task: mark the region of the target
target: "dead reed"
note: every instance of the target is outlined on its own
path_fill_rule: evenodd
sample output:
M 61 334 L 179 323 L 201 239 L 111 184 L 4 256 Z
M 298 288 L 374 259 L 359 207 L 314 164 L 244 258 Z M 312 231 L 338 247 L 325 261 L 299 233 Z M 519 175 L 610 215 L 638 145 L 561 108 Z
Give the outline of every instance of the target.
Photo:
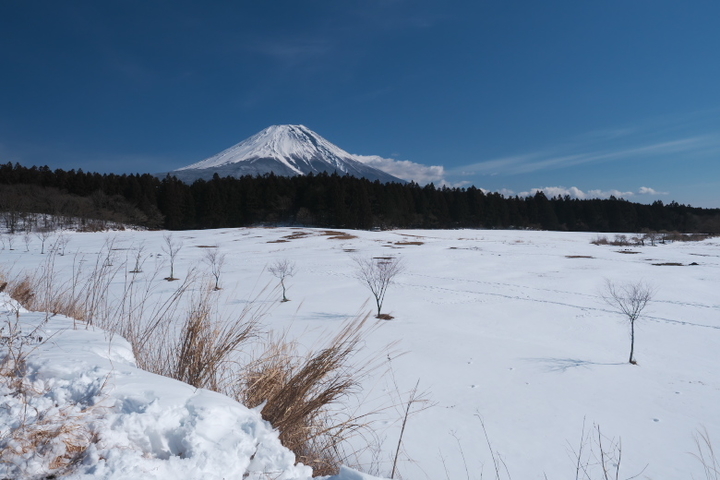
M 270 340 L 260 357 L 246 366 L 233 393 L 239 401 L 251 408 L 264 404 L 261 413 L 263 417 L 279 430 L 281 442 L 295 453 L 298 460 L 313 467 L 315 475 L 337 474 L 340 465 L 347 456 L 342 449 L 345 441 L 367 425 L 368 415 L 351 415 L 341 418 L 338 410 L 334 410 L 346 397 L 354 393 L 363 372 L 371 368 L 372 360 L 359 365 L 355 362 L 355 356 L 359 350 L 363 339 L 371 329 L 366 315 L 347 323 L 337 335 L 330 339 L 325 347 L 303 356 L 298 354 L 297 344 L 288 341 L 282 336 Z

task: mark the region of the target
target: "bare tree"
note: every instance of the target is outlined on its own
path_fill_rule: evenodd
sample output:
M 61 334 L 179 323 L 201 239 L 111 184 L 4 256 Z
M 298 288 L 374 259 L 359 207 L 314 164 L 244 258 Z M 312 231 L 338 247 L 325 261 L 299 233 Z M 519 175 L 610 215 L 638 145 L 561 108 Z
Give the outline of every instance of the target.
M 651 246 L 656 246 L 656 243 L 659 237 L 658 233 L 654 231 L 647 231 L 645 234 L 645 238 L 650 242 Z
M 174 264 L 177 256 L 183 245 L 182 241 L 174 238 L 172 234 L 167 234 L 163 236 L 165 244 L 161 247 L 164 253 L 168 255 L 170 263 L 170 273 L 169 277 L 166 277 L 165 280 L 170 281 L 179 280 L 174 277 Z
M 31 241 L 30 232 L 26 230 L 23 236 L 23 241 L 25 245 L 26 250 L 24 251 L 29 252 L 30 250 L 30 245 Z
M 41 229 L 35 234 L 37 238 L 41 241 L 41 254 L 44 254 L 45 244 L 52 234 L 52 230 L 46 227 Z
M 135 252 L 135 263 L 133 269 L 129 273 L 137 274 L 138 273 L 142 273 L 142 268 L 144 263 L 146 259 L 145 254 L 145 248 L 146 248 L 144 243 L 140 243 Z
M 212 274 L 215 279 L 215 285 L 214 290 L 220 290 L 219 284 L 219 280 L 225 261 L 226 255 L 220 252 L 218 246 L 207 250 L 205 256 L 203 260 L 210 268 Z
M 8 249 L 10 250 L 14 250 L 13 246 L 15 238 L 14 232 L 13 234 L 12 232 L 8 234 L 6 238 L 7 239 Z
M 636 364 L 634 357 L 635 323 L 651 300 L 655 292 L 654 288 L 647 284 L 641 281 L 616 285 L 611 280 L 606 280 L 605 289 L 603 295 L 603 300 L 617 312 L 624 316 L 630 325 L 630 336 L 631 342 L 629 359 L 629 363 Z
M 273 265 L 268 267 L 268 271 L 274 276 L 280 280 L 280 284 L 282 288 L 282 302 L 286 302 L 290 300 L 286 296 L 286 286 L 284 282 L 286 278 L 294 276 L 295 272 L 295 263 L 286 259 L 276 260 Z
M 381 314 L 382 305 L 389 285 L 393 283 L 395 277 L 404 270 L 404 266 L 400 258 L 396 257 L 372 257 L 368 258 L 356 257 L 354 259 L 356 266 L 354 276 L 370 290 L 376 302 L 377 310 L 376 318 L 390 319 L 390 316 Z
M 50 250 L 54 253 L 56 253 L 61 256 L 65 255 L 66 248 L 70 240 L 66 234 L 62 232 L 60 232 Z

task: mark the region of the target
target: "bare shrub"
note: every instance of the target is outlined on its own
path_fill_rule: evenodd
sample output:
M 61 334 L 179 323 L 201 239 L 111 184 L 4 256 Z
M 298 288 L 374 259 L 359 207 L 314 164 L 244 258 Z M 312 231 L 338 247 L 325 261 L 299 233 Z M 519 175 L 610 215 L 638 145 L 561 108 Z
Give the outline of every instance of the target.
M 404 271 L 404 266 L 400 258 L 396 257 L 372 257 L 368 258 L 357 257 L 353 258 L 356 265 L 354 275 L 357 279 L 370 290 L 375 300 L 377 311 L 376 318 L 392 319 L 389 315 L 382 316 L 381 311 L 388 287 L 392 284 L 396 276 Z
M 280 259 L 275 261 L 272 265 L 268 267 L 268 271 L 274 276 L 279 279 L 282 290 L 282 302 L 286 302 L 290 300 L 286 296 L 286 287 L 285 282 L 286 278 L 294 276 L 296 272 L 295 267 L 295 263 L 287 259 Z
M 622 453 L 622 444 L 621 439 L 609 438 L 602 434 L 600 426 L 595 423 L 590 431 L 586 430 L 584 421 L 581 436 L 577 450 L 573 449 L 572 453 L 575 463 L 576 475 L 575 480 L 613 480 L 638 478 L 645 470 L 647 466 L 640 472 L 629 477 L 621 477 Z
M 628 283 L 620 285 L 615 284 L 609 280 L 606 280 L 604 292 L 602 296 L 603 300 L 618 313 L 624 316 L 630 326 L 630 335 L 631 343 L 630 348 L 629 363 L 636 364 L 634 357 L 635 329 L 635 324 L 638 319 L 654 295 L 654 288 L 641 281 L 633 283 Z
M 351 321 L 323 348 L 304 356 L 297 355 L 297 346 L 281 337 L 271 340 L 262 355 L 247 366 L 233 392 L 239 401 L 251 408 L 264 404 L 261 415 L 280 431 L 280 441 L 295 453 L 298 460 L 313 467 L 315 475 L 336 474 L 340 465 L 347 457 L 342 448 L 343 442 L 364 427 L 366 415 L 343 414 L 343 410 L 336 410 L 343 399 L 354 392 L 362 375 L 369 367 L 371 360 L 360 366 L 352 365 L 353 358 L 361 346 L 362 340 L 369 330 L 366 326 L 368 317 Z
M 650 230 L 645 230 L 644 235 L 644 239 L 649 242 L 651 246 L 656 246 L 656 244 L 660 236 L 657 232 Z
M 628 240 L 627 236 L 622 234 L 619 234 L 614 236 L 614 240 L 610 243 L 615 246 L 627 246 L 631 244 Z

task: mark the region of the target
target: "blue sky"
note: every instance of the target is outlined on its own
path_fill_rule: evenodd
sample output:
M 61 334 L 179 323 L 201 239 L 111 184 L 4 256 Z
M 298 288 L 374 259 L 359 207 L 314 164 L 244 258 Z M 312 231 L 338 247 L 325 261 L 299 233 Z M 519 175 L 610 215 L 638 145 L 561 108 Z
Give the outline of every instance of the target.
M 588 196 L 621 195 L 635 201 L 671 201 L 720 208 L 720 2 L 647 0 L 557 1 L 294 0 L 240 1 L 55 1 L 9 0 L 0 2 L 0 161 L 117 173 L 168 171 L 206 158 L 273 124 L 303 124 L 351 153 L 380 156 L 406 162 L 398 165 L 424 181 L 481 187 L 514 195 L 545 187 L 548 192 Z

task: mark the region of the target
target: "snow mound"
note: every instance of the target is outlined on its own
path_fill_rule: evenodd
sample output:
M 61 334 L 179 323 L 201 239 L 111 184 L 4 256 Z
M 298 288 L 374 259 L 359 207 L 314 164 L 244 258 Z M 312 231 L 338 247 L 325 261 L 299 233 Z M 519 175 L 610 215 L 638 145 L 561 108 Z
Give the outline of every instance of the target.
M 20 308 L 3 293 L 0 297 L 0 315 L 3 321 L 3 357 L 13 332 L 11 327 L 18 321 L 20 329 L 14 333 L 15 345 L 22 341 L 26 359 L 22 388 L 12 383 L 10 375 L 3 376 L 0 405 L 0 431 L 17 433 L 0 439 L 4 459 L 0 466 L 0 478 L 30 477 L 61 473 L 72 479 L 232 479 L 253 479 L 304 480 L 311 478 L 312 468 L 296 463 L 293 453 L 281 445 L 278 435 L 256 410 L 250 409 L 223 395 L 137 369 L 129 342 L 99 329 L 79 324 L 75 326 L 72 319 L 59 316 L 47 318 L 44 313 L 28 312 Z M 365 480 L 371 478 L 345 468 L 334 480 Z

